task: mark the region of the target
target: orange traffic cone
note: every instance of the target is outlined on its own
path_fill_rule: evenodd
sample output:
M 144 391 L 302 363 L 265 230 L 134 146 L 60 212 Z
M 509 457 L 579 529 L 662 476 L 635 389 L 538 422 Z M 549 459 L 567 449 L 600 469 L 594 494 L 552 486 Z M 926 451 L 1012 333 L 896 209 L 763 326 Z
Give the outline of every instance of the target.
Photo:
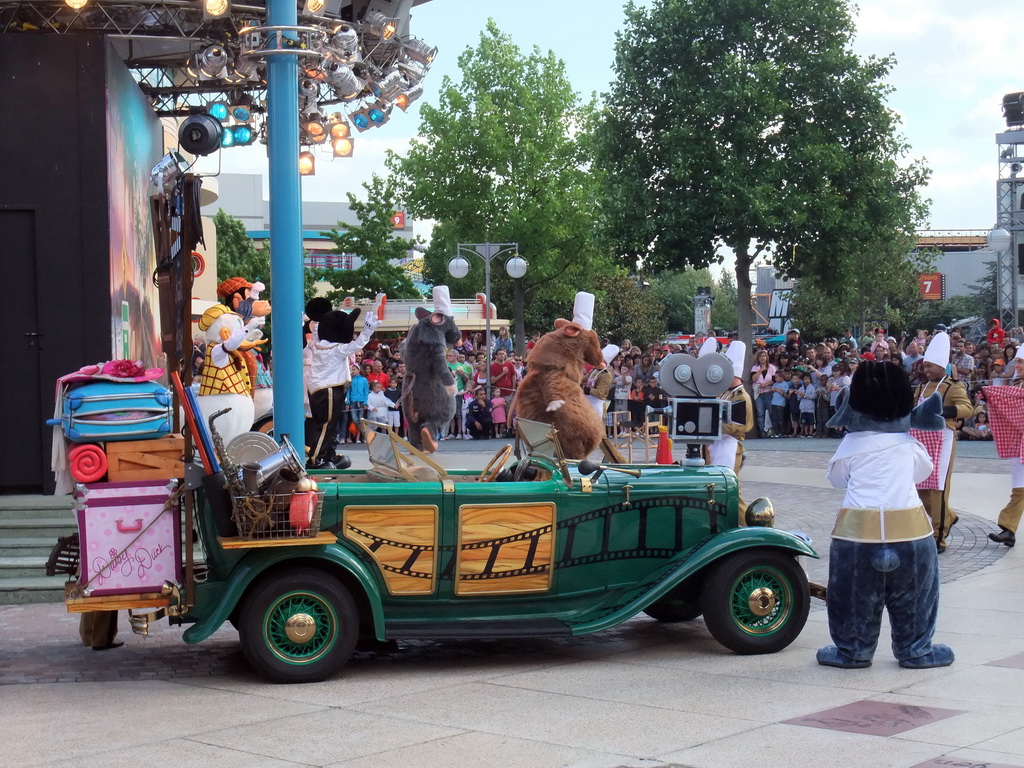
M 674 463 L 671 443 L 668 434 L 668 427 L 665 425 L 659 425 L 659 438 L 656 455 L 656 463 L 660 465 L 669 465 Z

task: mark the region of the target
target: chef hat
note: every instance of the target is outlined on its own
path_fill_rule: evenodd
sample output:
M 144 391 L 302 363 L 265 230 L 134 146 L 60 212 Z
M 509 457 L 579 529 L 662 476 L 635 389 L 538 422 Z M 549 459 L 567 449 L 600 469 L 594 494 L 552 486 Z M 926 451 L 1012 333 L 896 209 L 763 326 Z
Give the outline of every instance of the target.
M 453 317 L 453 310 L 450 301 L 449 287 L 443 286 L 433 286 L 433 297 L 434 311 L 445 315 L 449 317 Z
M 573 321 L 584 328 L 584 330 L 592 330 L 594 310 L 595 298 L 593 294 L 586 292 L 578 292 L 575 298 L 573 314 Z
M 709 336 L 704 341 L 698 353 L 698 358 L 703 357 L 706 355 L 718 352 L 718 344 L 717 339 L 713 336 Z
M 928 345 L 924 355 L 924 362 L 935 364 L 945 368 L 950 361 L 950 339 L 947 333 L 943 331 L 934 335 L 931 341 Z
M 613 344 L 609 344 L 602 349 L 602 353 L 605 363 L 609 365 L 620 352 L 620 348 Z
M 742 379 L 745 367 L 744 364 L 746 352 L 746 343 L 737 340 L 730 343 L 725 353 L 733 364 L 734 376 Z

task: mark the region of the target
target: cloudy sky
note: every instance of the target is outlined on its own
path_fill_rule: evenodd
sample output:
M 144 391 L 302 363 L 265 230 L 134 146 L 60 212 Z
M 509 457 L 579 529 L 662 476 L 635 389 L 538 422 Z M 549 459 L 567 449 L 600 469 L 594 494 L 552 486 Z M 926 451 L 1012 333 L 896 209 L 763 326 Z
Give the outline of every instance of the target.
M 860 0 L 855 48 L 861 56 L 894 54 L 898 62 L 888 80 L 894 89 L 889 105 L 901 115 L 912 158 L 923 158 L 934 173 L 925 195 L 932 200 L 929 228 L 943 230 L 990 229 L 995 219 L 996 134 L 1005 128 L 1000 109 L 1002 94 L 1024 90 L 1024 74 L 1016 74 L 1011 52 L 1017 32 L 1004 0 Z M 474 46 L 489 16 L 525 50 L 535 45 L 564 59 L 574 89 L 586 96 L 606 91 L 611 80 L 614 38 L 623 21 L 622 0 L 433 0 L 414 9 L 410 33 L 439 47 L 439 54 L 427 79 L 424 102 L 435 100 L 443 75 L 460 80 L 456 60 L 465 48 Z M 416 108 L 405 114 L 396 111 L 388 125 L 357 136 L 355 158 L 335 160 L 320 154 L 316 176 L 303 179 L 303 195 L 306 200 L 345 200 L 345 191 L 362 192 L 361 184 L 382 169 L 386 148 L 402 152 L 420 124 Z M 223 151 L 223 171 L 266 174 L 266 159 L 262 146 Z

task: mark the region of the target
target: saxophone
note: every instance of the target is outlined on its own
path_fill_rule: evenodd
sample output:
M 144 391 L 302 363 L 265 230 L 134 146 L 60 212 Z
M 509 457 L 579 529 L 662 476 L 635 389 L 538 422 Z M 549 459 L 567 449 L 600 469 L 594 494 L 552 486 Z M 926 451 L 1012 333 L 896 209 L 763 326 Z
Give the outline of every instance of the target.
M 233 461 L 214 423 L 216 419 L 230 411 L 230 407 L 211 414 L 208 420 L 212 441 L 225 477 L 225 487 L 230 495 L 232 506 L 232 518 L 242 538 L 249 539 L 272 526 L 270 507 L 263 499 L 251 493 L 246 487 L 242 479 L 240 469 Z

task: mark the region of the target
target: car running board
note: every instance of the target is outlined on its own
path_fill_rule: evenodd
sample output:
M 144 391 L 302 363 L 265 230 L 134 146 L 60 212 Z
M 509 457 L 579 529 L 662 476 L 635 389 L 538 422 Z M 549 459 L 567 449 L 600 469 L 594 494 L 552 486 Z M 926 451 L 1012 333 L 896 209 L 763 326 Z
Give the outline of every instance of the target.
M 468 620 L 453 622 L 398 622 L 387 624 L 385 629 L 387 640 L 414 639 L 490 639 L 524 637 L 565 637 L 573 635 L 570 627 L 556 619 L 531 619 L 527 620 L 474 621 Z

